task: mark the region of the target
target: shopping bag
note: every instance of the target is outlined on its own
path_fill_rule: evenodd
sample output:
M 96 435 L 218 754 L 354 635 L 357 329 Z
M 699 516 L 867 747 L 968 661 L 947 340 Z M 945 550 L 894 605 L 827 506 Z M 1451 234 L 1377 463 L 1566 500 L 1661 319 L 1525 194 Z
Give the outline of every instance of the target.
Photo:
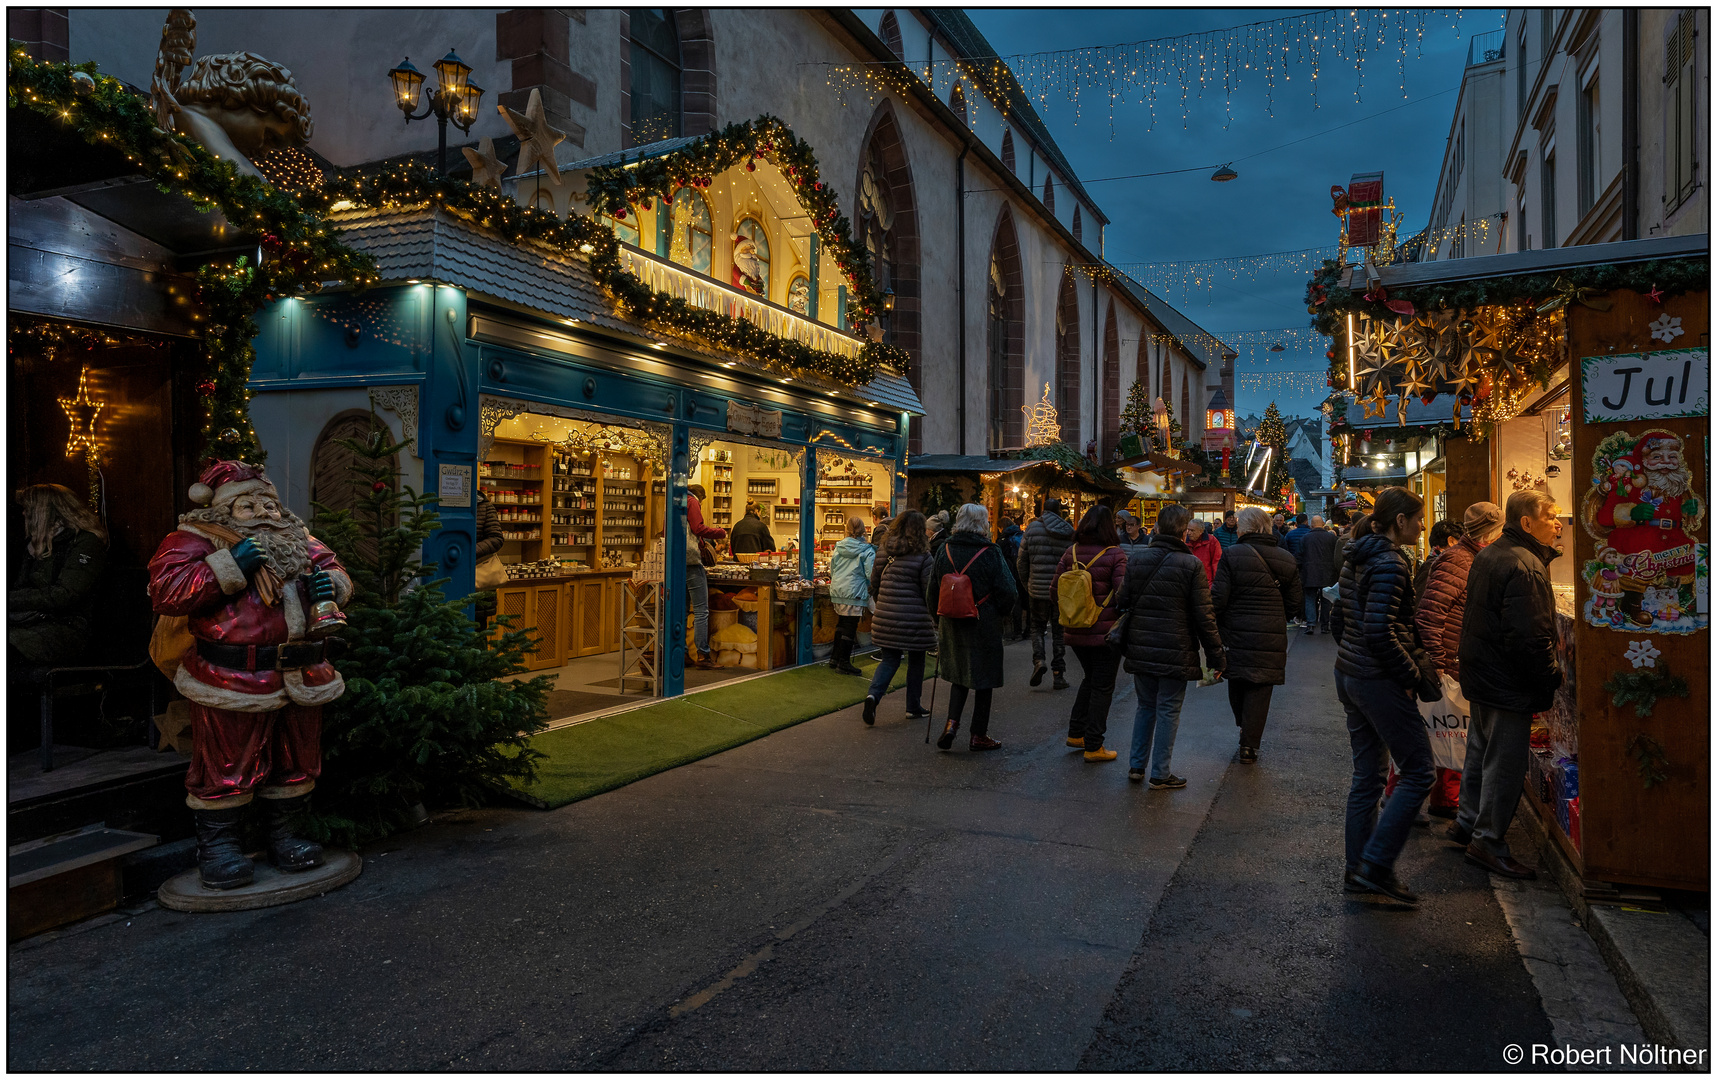
M 1460 689 L 1458 682 L 1447 674 L 1441 674 L 1442 697 L 1433 702 L 1417 704 L 1426 727 L 1435 766 L 1459 772 L 1464 769 L 1468 729 L 1470 721 L 1470 706 Z

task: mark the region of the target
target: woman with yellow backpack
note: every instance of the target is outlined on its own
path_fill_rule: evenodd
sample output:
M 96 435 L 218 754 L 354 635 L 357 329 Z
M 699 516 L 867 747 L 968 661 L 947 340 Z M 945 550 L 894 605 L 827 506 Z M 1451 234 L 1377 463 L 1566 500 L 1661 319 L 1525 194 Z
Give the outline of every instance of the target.
M 1086 512 L 1077 525 L 1074 540 L 1058 564 L 1053 586 L 1065 642 L 1071 648 L 1083 671 L 1070 718 L 1067 746 L 1083 748 L 1086 762 L 1112 762 L 1118 755 L 1103 745 L 1121 657 L 1105 640 L 1119 616 L 1116 607 L 1125 578 L 1128 556 L 1120 546 L 1112 509 L 1099 504 Z

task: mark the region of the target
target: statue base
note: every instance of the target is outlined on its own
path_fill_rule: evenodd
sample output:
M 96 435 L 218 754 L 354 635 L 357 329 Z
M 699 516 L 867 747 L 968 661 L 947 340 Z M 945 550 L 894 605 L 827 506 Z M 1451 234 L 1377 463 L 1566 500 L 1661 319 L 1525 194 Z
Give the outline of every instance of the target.
M 362 860 L 354 852 L 325 848 L 323 865 L 313 869 L 285 874 L 263 859 L 255 859 L 255 880 L 249 885 L 227 891 L 203 887 L 197 869 L 188 870 L 170 879 L 158 889 L 157 900 L 162 907 L 184 912 L 225 912 L 251 910 L 290 903 L 334 890 L 356 879 L 361 874 Z

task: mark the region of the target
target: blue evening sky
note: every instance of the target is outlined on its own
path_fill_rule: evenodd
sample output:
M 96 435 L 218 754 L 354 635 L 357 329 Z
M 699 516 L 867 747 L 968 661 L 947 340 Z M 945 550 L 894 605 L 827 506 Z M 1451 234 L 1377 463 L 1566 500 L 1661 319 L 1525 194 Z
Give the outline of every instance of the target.
M 1311 101 L 1309 71 L 1292 69 L 1292 82 L 1278 82 L 1270 115 L 1261 78 L 1240 86 L 1227 109 L 1220 88 L 1190 103 L 1184 129 L 1176 94 L 1159 102 L 1154 130 L 1143 105 L 1117 105 L 1113 135 L 1106 109 L 1087 104 L 1079 119 L 1065 96 L 1036 103 L 1058 144 L 1110 221 L 1105 254 L 1115 264 L 1195 260 L 1335 245 L 1338 233 L 1328 189 L 1362 172 L 1384 171 L 1386 192 L 1403 212 L 1403 239 L 1427 224 L 1470 37 L 1502 26 L 1502 10 L 1427 10 L 1421 56 L 1411 47 L 1400 70 L 1395 48 L 1367 62 L 1362 92 L 1352 66 L 1325 65 L 1319 70 L 1317 106 Z M 967 8 L 969 15 L 1002 57 L 1215 31 L 1302 13 L 1309 9 L 1114 9 Z M 1304 272 L 1292 270 L 1164 297 L 1212 333 L 1306 326 Z M 1236 366 L 1240 413 L 1260 412 L 1273 398 L 1286 415 L 1311 415 L 1327 393 L 1320 377 L 1297 390 L 1258 390 L 1238 375 L 1250 371 L 1323 370 L 1322 350 L 1291 346 L 1282 353 L 1242 347 Z M 1207 171 L 1092 183 L 1093 179 L 1230 162 L 1240 178 L 1215 184 Z M 1309 136 L 1317 136 L 1260 156 L 1251 155 Z

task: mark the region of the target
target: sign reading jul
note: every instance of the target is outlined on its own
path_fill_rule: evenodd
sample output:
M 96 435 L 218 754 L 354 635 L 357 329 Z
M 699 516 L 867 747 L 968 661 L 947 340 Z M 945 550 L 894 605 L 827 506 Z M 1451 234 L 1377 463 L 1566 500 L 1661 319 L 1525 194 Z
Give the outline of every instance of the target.
M 1585 421 L 1598 422 L 1702 416 L 1709 414 L 1709 351 L 1706 347 L 1582 358 L 1582 381 Z

